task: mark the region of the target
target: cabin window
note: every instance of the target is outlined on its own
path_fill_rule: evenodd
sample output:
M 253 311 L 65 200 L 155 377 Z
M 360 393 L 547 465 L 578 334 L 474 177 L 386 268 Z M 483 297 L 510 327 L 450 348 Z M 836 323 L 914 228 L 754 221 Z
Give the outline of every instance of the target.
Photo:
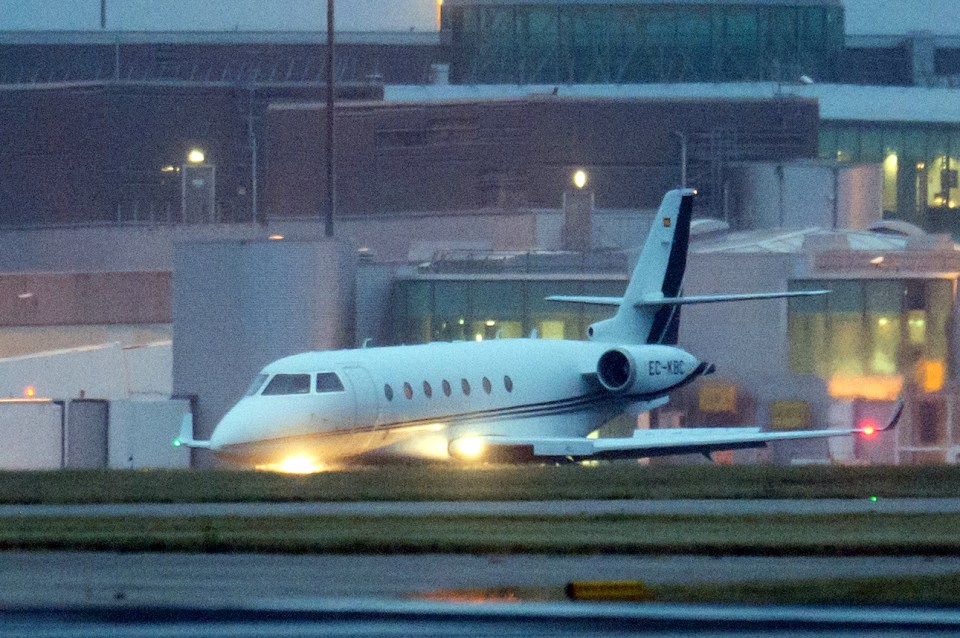
M 392 388 L 389 384 L 385 384 L 384 389 L 384 395 L 389 402 L 393 400 L 394 393 Z
M 487 377 L 483 377 L 482 381 L 482 385 L 484 390 L 487 395 L 491 394 L 492 390 L 492 385 L 490 381 Z
M 316 390 L 319 393 L 334 392 L 340 392 L 344 391 L 344 387 L 338 375 L 331 372 L 323 372 L 317 374 L 316 385 Z
M 251 396 L 256 394 L 263 386 L 269 375 L 265 374 L 258 374 L 251 384 L 246 393 L 245 396 Z
M 450 397 L 452 392 L 450 383 L 446 380 L 442 380 L 442 389 L 445 396 Z
M 471 391 L 470 385 L 467 379 L 463 378 L 461 381 L 461 385 L 462 391 L 465 396 L 469 396 Z
M 310 374 L 276 374 L 270 381 L 262 393 L 264 395 L 282 395 L 305 394 L 310 392 Z
M 406 398 L 409 400 L 413 398 L 413 390 L 411 385 L 407 381 L 403 385 L 403 392 Z
M 510 376 L 505 375 L 503 380 L 505 389 L 508 391 L 506 392 L 512 392 L 513 388 L 513 382 Z
M 423 384 L 423 390 L 424 394 L 427 398 L 431 398 L 432 396 L 432 388 L 428 381 L 424 381 Z

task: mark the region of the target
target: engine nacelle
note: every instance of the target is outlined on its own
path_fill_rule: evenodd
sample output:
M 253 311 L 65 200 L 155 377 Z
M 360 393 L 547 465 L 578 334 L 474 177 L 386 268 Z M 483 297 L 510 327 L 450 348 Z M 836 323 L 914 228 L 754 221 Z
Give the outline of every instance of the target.
M 687 383 L 703 373 L 706 368 L 696 357 L 681 349 L 670 346 L 656 345 L 619 346 L 604 352 L 598 360 L 596 370 L 598 382 L 608 391 L 618 395 L 638 395 L 645 396 L 658 395 Z

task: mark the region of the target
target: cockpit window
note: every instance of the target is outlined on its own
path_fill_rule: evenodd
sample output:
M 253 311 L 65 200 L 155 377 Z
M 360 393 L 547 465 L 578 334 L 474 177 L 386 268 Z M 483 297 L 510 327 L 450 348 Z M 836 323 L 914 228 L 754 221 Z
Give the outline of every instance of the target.
M 262 393 L 264 395 L 279 395 L 306 394 L 310 392 L 310 374 L 276 374 L 270 381 Z
M 344 391 L 344 387 L 338 375 L 331 372 L 322 372 L 317 374 L 316 385 L 316 390 L 319 393 L 334 392 L 340 392 Z
M 245 396 L 252 396 L 256 394 L 262 387 L 269 375 L 265 374 L 258 374 L 251 384 L 246 393 Z

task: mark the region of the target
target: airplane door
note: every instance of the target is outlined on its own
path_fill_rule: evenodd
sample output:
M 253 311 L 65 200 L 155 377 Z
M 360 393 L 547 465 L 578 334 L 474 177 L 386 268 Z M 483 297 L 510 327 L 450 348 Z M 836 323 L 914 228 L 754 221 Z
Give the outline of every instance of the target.
M 373 430 L 377 425 L 379 418 L 379 403 L 374 382 L 369 372 L 365 369 L 358 366 L 345 366 L 342 371 L 347 378 L 352 389 L 354 408 L 352 423 L 352 428 Z

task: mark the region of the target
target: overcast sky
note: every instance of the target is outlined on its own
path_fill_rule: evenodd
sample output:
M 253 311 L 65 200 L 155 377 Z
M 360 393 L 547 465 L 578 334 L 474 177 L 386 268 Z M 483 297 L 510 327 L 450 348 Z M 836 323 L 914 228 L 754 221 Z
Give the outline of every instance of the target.
M 108 29 L 141 30 L 325 30 L 325 2 L 321 0 L 107 0 Z M 847 32 L 853 34 L 903 34 L 913 30 L 927 30 L 942 34 L 960 35 L 960 0 L 843 0 L 846 7 Z M 337 0 L 337 28 L 347 31 L 431 30 L 436 28 L 436 0 Z M 100 0 L 0 0 L 0 30 L 45 29 L 94 30 L 100 26 Z

